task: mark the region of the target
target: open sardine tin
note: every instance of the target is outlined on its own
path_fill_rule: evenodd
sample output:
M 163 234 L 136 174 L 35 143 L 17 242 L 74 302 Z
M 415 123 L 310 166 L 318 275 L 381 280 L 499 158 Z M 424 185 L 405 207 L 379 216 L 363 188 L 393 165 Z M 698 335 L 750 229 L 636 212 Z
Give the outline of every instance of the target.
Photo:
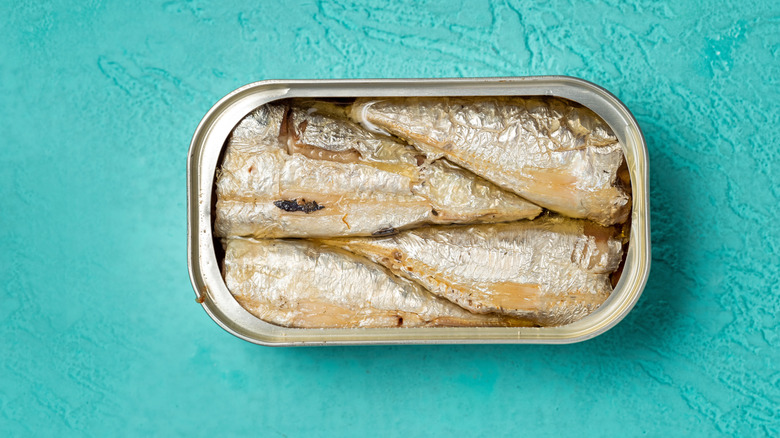
M 639 126 L 630 111 L 610 92 L 585 80 L 562 76 L 453 79 L 312 80 L 262 81 L 244 86 L 224 97 L 209 110 L 195 131 L 188 155 L 188 263 L 191 281 L 198 301 L 216 323 L 235 336 L 254 343 L 273 346 L 310 345 L 446 344 L 474 343 L 561 344 L 587 340 L 607 331 L 623 319 L 636 303 L 647 281 L 650 267 L 650 245 L 648 163 L 647 148 Z M 240 120 L 259 106 L 277 100 L 291 98 L 351 98 L 376 96 L 393 97 L 453 96 L 555 96 L 573 101 L 591 109 L 610 126 L 622 146 L 631 180 L 632 206 L 630 221 L 630 234 L 623 271 L 610 297 L 593 313 L 571 324 L 555 327 L 456 327 L 307 329 L 282 327 L 262 321 L 240 306 L 228 289 L 222 276 L 212 227 L 215 192 L 215 174 L 226 140 Z

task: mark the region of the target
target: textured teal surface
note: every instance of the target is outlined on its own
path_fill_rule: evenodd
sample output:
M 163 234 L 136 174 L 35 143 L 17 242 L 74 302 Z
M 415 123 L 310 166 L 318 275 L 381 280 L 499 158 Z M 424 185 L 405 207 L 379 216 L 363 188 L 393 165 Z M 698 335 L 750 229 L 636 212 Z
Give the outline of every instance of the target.
M 352 435 L 441 436 L 444 432 L 481 436 L 511 434 L 551 436 L 780 435 L 780 259 L 778 226 L 780 125 L 780 5 L 776 1 L 672 2 L 605 1 L 479 2 L 438 1 L 425 4 L 312 0 L 298 3 L 174 1 L 164 3 L 4 1 L 0 8 L 0 244 L 0 435 L 228 435 L 261 433 L 265 436 Z M 594 340 L 569 346 L 441 346 L 271 349 L 240 341 L 216 326 L 194 300 L 186 268 L 185 162 L 189 141 L 199 120 L 217 99 L 243 84 L 270 78 L 434 77 L 534 75 L 565 74 L 585 78 L 612 90 L 635 114 L 647 137 L 651 168 L 653 272 L 636 309 L 616 328 Z

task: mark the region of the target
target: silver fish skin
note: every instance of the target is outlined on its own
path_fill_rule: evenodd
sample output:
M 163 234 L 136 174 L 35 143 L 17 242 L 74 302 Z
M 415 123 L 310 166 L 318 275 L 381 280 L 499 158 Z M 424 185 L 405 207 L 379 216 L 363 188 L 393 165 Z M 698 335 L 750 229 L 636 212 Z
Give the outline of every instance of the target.
M 363 238 L 323 239 L 322 243 L 345 249 L 368 258 L 387 267 L 394 273 L 419 283 L 435 294 L 445 298 L 473 312 L 487 312 L 504 313 L 533 321 L 542 326 L 557 326 L 571 323 L 589 314 L 608 298 L 612 290 L 609 275 L 617 269 L 622 259 L 622 242 L 614 236 L 615 230 L 587 221 L 548 216 L 529 221 L 487 225 L 426 227 L 406 231 L 394 236 L 373 239 Z
M 390 274 L 383 268 L 365 259 L 337 249 L 323 248 L 308 240 L 247 239 L 237 238 L 224 240 L 226 252 L 223 272 L 227 287 L 242 307 L 264 321 L 281 326 L 299 328 L 350 328 L 452 326 L 508 326 L 529 325 L 528 322 L 497 315 L 473 314 L 446 300 L 434 296 L 416 283 Z
M 383 234 L 426 223 L 453 223 L 507 221 L 534 217 L 541 213 L 541 208 L 467 171 L 441 160 L 431 161 L 411 146 L 401 144 L 389 137 L 372 133 L 347 119 L 345 111 L 334 105 L 311 103 L 307 106 L 275 104 L 261 106 L 238 124 L 228 142 L 217 180 L 217 199 L 215 234 L 220 237 L 249 236 L 260 238 L 310 237 Z
M 630 195 L 623 187 L 619 173 L 624 157 L 620 143 L 606 123 L 589 109 L 573 105 L 555 98 L 485 97 L 427 97 L 423 98 L 398 98 L 358 99 L 353 106 L 350 117 L 368 128 L 378 128 L 403 138 L 431 157 L 443 157 L 547 209 L 575 218 L 587 218 L 605 226 L 625 222 L 630 211 Z

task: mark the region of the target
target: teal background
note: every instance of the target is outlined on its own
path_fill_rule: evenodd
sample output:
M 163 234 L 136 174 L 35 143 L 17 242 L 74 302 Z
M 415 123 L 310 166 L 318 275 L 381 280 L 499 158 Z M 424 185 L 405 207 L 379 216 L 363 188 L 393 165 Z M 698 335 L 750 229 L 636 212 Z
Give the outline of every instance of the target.
M 780 309 L 778 232 L 780 109 L 780 4 L 769 0 L 644 2 L 636 1 L 458 2 L 312 0 L 299 2 L 208 2 L 4 1 L 0 7 L 0 244 L 0 436 L 159 435 L 364 436 L 521 435 L 554 436 L 780 436 Z M 221 330 L 195 302 L 186 267 L 186 157 L 190 138 L 203 114 L 221 97 L 245 83 L 273 78 L 456 77 L 546 74 L 576 75 L 612 90 L 634 112 L 647 138 L 650 158 L 653 264 L 649 284 L 634 311 L 618 326 L 594 340 L 569 346 L 435 346 L 272 349 L 248 344 Z

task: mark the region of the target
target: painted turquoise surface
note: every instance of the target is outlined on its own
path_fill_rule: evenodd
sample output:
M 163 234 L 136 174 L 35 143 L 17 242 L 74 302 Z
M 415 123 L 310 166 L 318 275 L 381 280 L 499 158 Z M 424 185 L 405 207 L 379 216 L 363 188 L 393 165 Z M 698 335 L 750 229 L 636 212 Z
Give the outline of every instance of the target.
M 0 279 L 0 436 L 220 435 L 311 436 L 504 436 L 743 436 L 780 435 L 780 315 L 778 204 L 780 197 L 780 109 L 780 4 L 774 1 L 671 2 L 607 1 L 382 2 L 337 0 L 226 2 L 189 1 L 145 2 L 23 0 L 0 4 Z M 648 286 L 634 311 L 620 325 L 594 340 L 569 346 L 433 346 L 271 349 L 243 342 L 218 328 L 195 302 L 186 267 L 185 161 L 190 138 L 201 117 L 221 96 L 246 83 L 271 78 L 456 77 L 546 74 L 576 75 L 612 90 L 634 112 L 647 138 L 650 158 L 653 266 Z

